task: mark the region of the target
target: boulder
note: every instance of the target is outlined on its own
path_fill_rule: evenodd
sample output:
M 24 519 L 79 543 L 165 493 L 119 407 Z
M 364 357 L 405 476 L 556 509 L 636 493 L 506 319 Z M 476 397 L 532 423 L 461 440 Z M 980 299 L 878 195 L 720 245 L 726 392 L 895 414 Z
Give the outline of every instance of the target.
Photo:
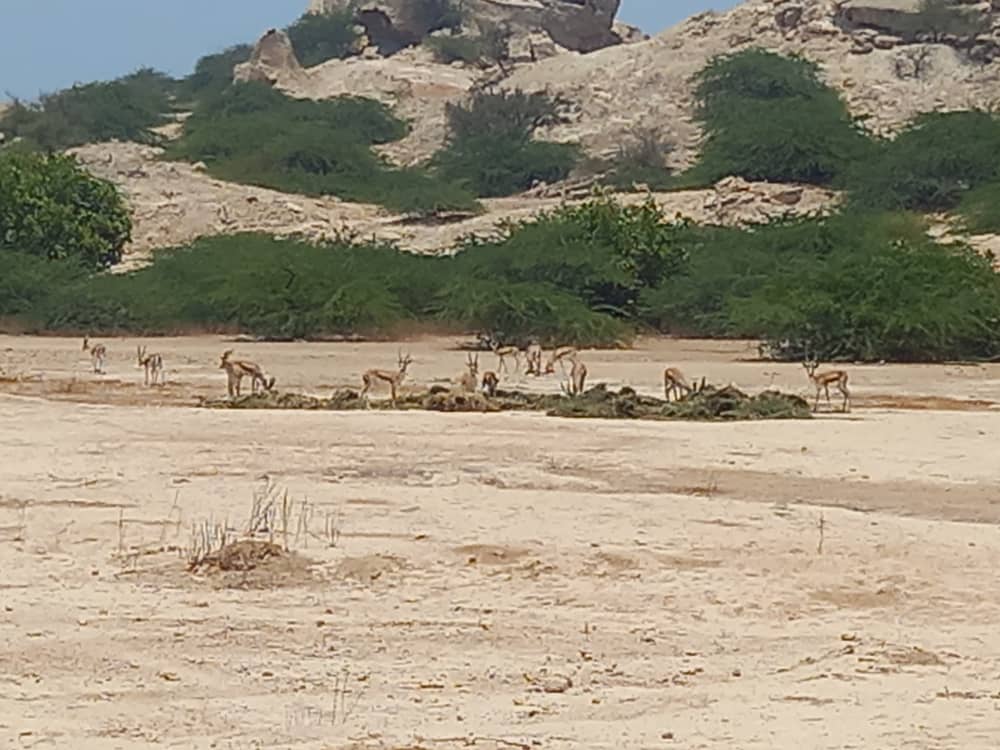
M 234 68 L 234 80 L 238 82 L 259 81 L 274 85 L 302 75 L 303 69 L 296 56 L 288 35 L 283 31 L 270 29 L 256 44 L 250 59 L 245 63 L 238 65 Z
M 545 31 L 557 45 L 570 50 L 586 52 L 621 43 L 623 28 L 614 29 L 615 19 L 621 0 L 534 0 L 530 2 L 515 3 L 496 0 L 463 0 L 463 25 L 474 33 L 481 33 L 496 26 L 506 26 L 515 37 Z M 360 24 L 364 25 L 370 38 L 386 55 L 418 43 L 441 24 L 437 14 L 429 11 L 431 3 L 411 0 L 312 0 L 309 11 L 317 13 L 352 10 Z M 628 31 L 625 35 L 631 40 L 636 32 Z

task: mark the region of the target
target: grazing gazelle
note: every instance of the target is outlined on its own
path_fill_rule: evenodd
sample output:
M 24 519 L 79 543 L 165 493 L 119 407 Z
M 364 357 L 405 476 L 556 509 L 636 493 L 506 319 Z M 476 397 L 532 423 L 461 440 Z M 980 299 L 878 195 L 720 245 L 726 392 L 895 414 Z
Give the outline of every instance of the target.
M 404 356 L 400 351 L 398 355 L 398 371 L 393 371 L 378 369 L 371 369 L 362 374 L 363 386 L 360 397 L 367 408 L 368 402 L 368 393 L 376 381 L 380 380 L 388 383 L 391 391 L 391 403 L 395 407 L 398 390 L 406 375 L 408 367 L 413 361 L 409 354 Z
M 816 394 L 813 412 L 818 411 L 820 393 L 822 389 L 825 393 L 828 404 L 830 406 L 830 396 L 829 389 L 832 384 L 843 394 L 843 404 L 842 409 L 845 413 L 849 411 L 850 405 L 850 394 L 848 388 L 848 374 L 842 370 L 836 370 L 816 373 L 819 363 L 815 361 L 806 361 L 802 363 L 810 380 L 816 388 Z
M 517 373 L 520 368 L 520 358 L 521 352 L 518 346 L 507 346 L 501 347 L 494 343 L 491 348 L 494 353 L 498 358 L 498 363 L 497 372 L 500 374 L 509 373 L 509 369 L 506 362 L 507 358 L 513 358 L 515 365 L 514 373 Z
M 542 366 L 543 350 L 540 344 L 536 341 L 532 341 L 525 350 L 526 370 L 526 375 L 542 375 Z
M 137 346 L 137 366 L 144 368 L 145 372 L 144 382 L 146 386 L 155 385 L 158 383 L 163 384 L 162 374 L 163 370 L 163 361 L 161 355 L 157 353 L 147 354 L 145 346 Z
M 94 373 L 103 373 L 105 360 L 107 356 L 107 350 L 104 344 L 99 343 L 91 346 L 88 337 L 84 337 L 83 342 L 82 351 L 86 352 L 90 352 Z
M 555 372 L 555 365 L 557 361 L 565 374 L 565 359 L 574 360 L 579 353 L 577 348 L 572 346 L 563 346 L 554 350 L 548 361 L 545 370 L 545 374 L 551 374 Z
M 572 365 L 565 390 L 571 396 L 577 396 L 583 394 L 588 371 L 586 365 L 575 356 L 571 357 Z
M 258 385 L 268 392 L 274 389 L 275 377 L 268 378 L 260 366 L 253 362 L 242 360 L 230 360 L 233 350 L 226 350 L 222 355 L 219 367 L 227 372 L 227 386 L 229 397 L 240 397 L 241 384 L 244 377 L 250 377 L 252 393 L 256 394 Z
M 664 388 L 665 400 L 670 402 L 672 394 L 676 396 L 679 401 L 683 393 L 692 393 L 692 388 L 684 376 L 678 368 L 669 367 L 664 370 Z
M 495 397 L 499 384 L 499 379 L 496 373 L 488 371 L 483 375 L 482 382 L 482 390 L 485 395 L 491 398 Z
M 459 384 L 464 392 L 471 393 L 476 391 L 478 380 L 478 354 L 475 355 L 469 354 L 466 361 L 467 371 L 458 378 Z

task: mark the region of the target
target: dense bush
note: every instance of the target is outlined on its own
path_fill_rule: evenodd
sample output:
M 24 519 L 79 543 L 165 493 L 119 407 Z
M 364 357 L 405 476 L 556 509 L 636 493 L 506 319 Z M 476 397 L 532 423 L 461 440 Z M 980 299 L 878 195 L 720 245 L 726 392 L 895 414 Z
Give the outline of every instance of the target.
M 1000 233 L 1000 182 L 992 182 L 980 186 L 965 193 L 958 208 L 961 219 L 961 225 L 964 230 L 972 234 Z
M 115 139 L 149 143 L 158 141 L 150 129 L 166 122 L 175 82 L 166 75 L 146 68 L 114 81 L 89 83 L 42 96 L 37 102 L 16 101 L 0 118 L 0 130 L 10 138 L 19 138 L 42 150 L 54 151 L 85 144 Z
M 66 156 L 0 152 L 0 247 L 50 259 L 70 259 L 83 266 L 96 269 L 108 267 L 120 260 L 123 247 L 130 238 L 131 219 L 123 200 L 113 184 L 92 176 L 77 165 L 74 159 Z
M 459 61 L 469 64 L 479 63 L 484 57 L 484 48 L 479 38 L 460 35 L 441 35 L 427 38 L 424 42 L 425 46 L 432 51 L 437 62 L 448 64 Z
M 554 182 L 565 178 L 578 160 L 580 150 L 574 145 L 534 141 L 534 130 L 565 121 L 565 102 L 542 93 L 529 94 L 519 91 L 497 93 L 481 91 L 474 94 L 467 103 L 447 105 L 449 136 L 446 146 L 435 155 L 431 163 L 442 178 L 465 186 L 481 197 L 505 196 L 530 188 L 535 182 Z
M 233 82 L 234 68 L 238 65 L 247 62 L 252 55 L 253 47 L 247 44 L 240 44 L 227 48 L 221 52 L 204 56 L 197 61 L 194 71 L 179 84 L 179 95 L 188 99 L 194 100 L 218 95 Z
M 607 185 L 625 190 L 631 190 L 637 185 L 644 185 L 652 190 L 671 188 L 675 183 L 671 169 L 667 165 L 667 159 L 674 148 L 674 144 L 664 139 L 655 129 L 639 129 L 632 133 L 632 137 L 619 147 L 618 152 L 611 161 L 604 181 Z
M 352 12 L 348 10 L 329 13 L 307 13 L 291 25 L 286 30 L 298 60 L 304 67 L 311 67 L 333 59 L 342 59 L 350 55 L 354 50 L 358 37 Z
M 696 95 L 700 103 L 698 111 L 706 136 L 699 162 L 692 172 L 692 179 L 709 183 L 731 174 L 754 180 L 784 181 L 828 184 L 840 178 L 849 164 L 864 158 L 871 144 L 853 120 L 836 92 L 820 81 L 817 66 L 803 59 L 784 57 L 767 51 L 752 49 L 713 59 L 696 79 Z
M 852 212 L 822 220 L 795 220 L 744 232 L 738 230 L 690 228 L 689 264 L 685 271 L 643 295 L 644 312 L 649 323 L 679 331 L 707 335 L 758 336 L 769 340 L 775 356 L 796 358 L 808 355 L 827 359 L 937 360 L 955 357 L 995 356 L 1000 350 L 1000 277 L 992 271 L 991 262 L 964 247 L 948 248 L 929 240 L 922 220 L 903 214 L 861 214 Z
M 475 198 L 459 186 L 433 177 L 419 168 L 394 168 L 374 153 L 370 146 L 395 141 L 406 134 L 406 125 L 392 115 L 386 106 L 369 99 L 350 97 L 319 101 L 294 99 L 261 83 L 236 84 L 200 104 L 186 122 L 183 137 L 167 147 L 167 158 L 206 162 L 209 172 L 222 179 L 312 195 L 335 195 L 348 200 L 377 203 L 398 211 L 423 215 L 455 210 L 474 210 Z
M 858 205 L 896 210 L 936 211 L 950 209 L 957 205 L 966 191 L 1000 178 L 1000 119 L 988 112 L 954 112 L 924 115 L 918 118 L 894 139 L 881 143 L 868 159 L 858 161 L 850 171 L 849 184 L 852 198 Z
M 424 45 L 430 49 L 439 63 L 448 64 L 459 61 L 469 64 L 491 65 L 501 63 L 509 58 L 509 44 L 511 32 L 503 26 L 492 26 L 487 28 L 478 36 L 467 36 L 463 34 L 437 35 L 431 36 L 424 40 Z

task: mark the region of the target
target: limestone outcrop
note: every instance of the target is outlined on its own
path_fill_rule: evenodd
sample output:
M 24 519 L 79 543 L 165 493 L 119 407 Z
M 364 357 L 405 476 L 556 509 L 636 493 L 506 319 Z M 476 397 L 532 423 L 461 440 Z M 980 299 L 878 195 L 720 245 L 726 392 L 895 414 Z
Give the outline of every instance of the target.
M 637 35 L 631 27 L 614 28 L 620 0 L 462 0 L 462 24 L 473 33 L 481 33 L 491 26 L 503 26 L 509 29 L 515 38 L 543 31 L 559 46 L 578 52 L 588 52 L 635 39 Z M 369 39 L 383 51 L 392 51 L 418 43 L 436 28 L 440 18 L 438 2 L 431 0 L 312 0 L 310 10 L 317 13 L 350 10 L 366 29 Z

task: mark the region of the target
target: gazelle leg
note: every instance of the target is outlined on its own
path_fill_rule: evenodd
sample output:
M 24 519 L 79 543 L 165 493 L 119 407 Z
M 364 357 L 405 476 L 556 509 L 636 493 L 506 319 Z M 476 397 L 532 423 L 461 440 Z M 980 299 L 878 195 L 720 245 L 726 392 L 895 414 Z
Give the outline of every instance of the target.
M 828 403 L 828 407 L 832 407 L 829 391 L 829 384 L 828 384 L 824 386 L 825 389 L 826 399 Z

